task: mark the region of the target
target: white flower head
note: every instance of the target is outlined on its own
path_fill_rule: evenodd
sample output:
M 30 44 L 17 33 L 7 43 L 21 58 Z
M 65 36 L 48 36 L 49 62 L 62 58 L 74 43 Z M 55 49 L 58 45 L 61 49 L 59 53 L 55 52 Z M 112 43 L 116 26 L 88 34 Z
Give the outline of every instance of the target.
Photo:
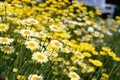
M 0 44 L 9 44 L 13 42 L 14 40 L 15 39 L 7 38 L 0 37 Z
M 25 37 L 28 36 L 33 36 L 34 34 L 35 33 L 31 30 L 20 30 L 20 34 Z
M 29 74 L 28 80 L 44 80 L 42 75 L 38 76 L 37 74 L 31 74 L 30 76 Z
M 88 32 L 94 32 L 94 28 L 92 27 L 88 27 Z
M 32 56 L 32 59 L 38 62 L 42 63 L 46 63 L 48 60 L 48 56 L 42 52 L 34 52 Z
M 61 30 L 59 26 L 55 25 L 52 25 L 49 27 L 51 31 L 60 32 Z
M 57 48 L 62 48 L 63 46 L 63 45 L 60 41 L 56 40 L 51 40 L 50 44 L 54 47 Z
M 5 31 L 9 29 L 9 26 L 5 24 L 0 24 L 0 32 L 1 32 Z
M 42 32 L 37 32 L 36 35 L 36 37 L 43 38 L 47 37 L 46 33 Z
M 16 49 L 12 46 L 2 46 L 1 48 L 1 52 L 2 51 L 5 53 L 10 54 L 14 52 L 15 50 Z
M 73 80 L 80 80 L 80 76 L 75 72 L 70 72 L 68 75 L 68 77 L 72 78 L 70 79 Z
M 25 42 L 26 48 L 33 50 L 39 49 L 40 47 L 39 43 L 37 42 L 39 41 L 29 40 L 31 41 L 27 41 Z

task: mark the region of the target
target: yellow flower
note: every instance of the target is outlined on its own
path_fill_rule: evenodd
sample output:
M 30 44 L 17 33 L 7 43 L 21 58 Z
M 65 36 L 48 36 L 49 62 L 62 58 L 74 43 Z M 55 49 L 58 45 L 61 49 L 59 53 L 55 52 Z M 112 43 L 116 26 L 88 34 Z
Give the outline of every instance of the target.
M 96 78 L 92 78 L 91 80 L 98 80 Z
M 98 55 L 98 52 L 96 51 L 92 51 L 93 56 L 94 55 Z
M 113 52 L 108 52 L 108 55 L 114 58 L 115 56 L 116 58 L 116 54 Z
M 13 68 L 13 72 L 18 72 L 18 69 L 17 68 Z
M 106 47 L 102 47 L 102 50 L 108 52 L 112 51 L 111 50 L 110 48 Z
M 109 75 L 105 73 L 102 73 L 102 77 L 107 78 L 109 77 Z
M 99 66 L 103 66 L 102 62 L 101 62 L 98 60 L 89 59 L 88 61 L 90 62 L 96 66 L 101 67 Z
M 113 57 L 113 60 L 118 61 L 120 61 L 120 58 L 118 57 Z
M 86 57 L 91 57 L 91 54 L 87 52 L 85 52 L 82 54 Z
M 26 76 L 21 75 L 17 75 L 17 80 L 26 80 Z
M 103 51 L 100 51 L 100 54 L 103 55 L 107 55 L 107 53 Z

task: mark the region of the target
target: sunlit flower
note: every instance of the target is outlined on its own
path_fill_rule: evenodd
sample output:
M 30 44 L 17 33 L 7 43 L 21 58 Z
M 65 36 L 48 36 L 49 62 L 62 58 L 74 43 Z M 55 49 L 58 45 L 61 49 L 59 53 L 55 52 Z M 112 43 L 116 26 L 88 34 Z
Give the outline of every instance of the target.
M 33 52 L 32 59 L 38 62 L 43 63 L 48 61 L 48 58 L 46 54 L 38 52 L 35 52 L 34 54 Z
M 61 30 L 59 26 L 55 25 L 52 25 L 49 27 L 51 31 L 60 32 Z
M 27 19 L 19 21 L 23 24 L 28 25 L 35 24 L 39 24 L 39 21 L 33 18 L 29 18 Z
M 88 61 L 95 65 L 101 67 L 99 66 L 103 66 L 102 62 L 98 60 L 89 59 Z
M 20 34 L 25 37 L 26 36 L 33 36 L 34 34 L 32 30 L 20 30 Z
M 26 77 L 23 75 L 17 75 L 17 80 L 26 80 Z
M 57 40 L 51 40 L 50 44 L 54 47 L 57 48 L 62 48 L 63 46 L 63 44 Z
M 5 31 L 9 29 L 9 26 L 5 24 L 0 24 L 0 32 L 1 32 Z
M 14 40 L 15 39 L 7 38 L 0 37 L 0 44 L 9 44 L 13 42 Z
M 10 54 L 14 52 L 15 50 L 13 46 L 3 46 L 1 47 L 1 51 L 3 51 L 5 53 Z
M 72 79 L 70 80 L 80 80 L 80 76 L 75 72 L 71 72 L 67 75 Z
M 88 32 L 94 32 L 94 28 L 92 27 L 88 27 Z
M 47 35 L 43 32 L 37 32 L 36 35 L 36 37 L 43 38 L 45 38 Z
M 33 50 L 39 49 L 40 47 L 38 41 L 30 40 L 31 41 L 27 41 L 25 42 L 26 48 Z
M 29 74 L 28 80 L 44 80 L 42 75 L 38 76 L 37 74 L 31 74 L 30 76 Z

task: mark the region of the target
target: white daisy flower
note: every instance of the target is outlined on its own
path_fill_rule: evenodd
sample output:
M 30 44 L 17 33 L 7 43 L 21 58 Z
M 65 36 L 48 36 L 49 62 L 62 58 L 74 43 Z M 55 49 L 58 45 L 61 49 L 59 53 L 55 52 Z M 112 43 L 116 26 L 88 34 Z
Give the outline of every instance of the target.
M 2 51 L 5 53 L 10 54 L 14 52 L 15 50 L 16 49 L 12 46 L 2 46 L 1 48 L 1 52 Z
M 42 52 L 41 53 L 39 52 L 35 52 L 34 54 L 33 52 L 32 59 L 34 60 L 41 63 L 44 63 L 48 61 L 48 56 Z
M 31 30 L 20 30 L 20 34 L 25 37 L 28 36 L 33 36 L 34 34 L 35 33 Z
M 1 32 L 5 31 L 9 29 L 9 26 L 5 24 L 0 24 L 0 32 Z
M 0 44 L 9 44 L 13 42 L 14 40 L 15 39 L 7 38 L 0 37 Z
M 26 48 L 33 50 L 39 49 L 40 47 L 38 41 L 30 40 L 31 41 L 27 41 L 25 42 Z
M 94 32 L 94 28 L 92 27 L 88 27 L 88 32 Z
M 51 40 L 50 44 L 54 47 L 57 48 L 62 48 L 63 46 L 63 44 L 57 40 Z
M 52 25 L 49 27 L 51 31 L 60 32 L 61 31 L 60 27 L 59 27 L 56 25 Z
M 73 80 L 80 80 L 80 76 L 75 72 L 70 72 L 68 75 L 68 77 L 72 78 L 70 79 Z
M 47 35 L 43 32 L 37 32 L 36 35 L 36 37 L 43 38 L 45 38 Z
M 39 24 L 39 21 L 37 19 L 31 18 L 27 18 L 29 19 L 21 20 L 20 22 L 25 25 L 25 24 L 28 25 L 32 25 L 30 24 L 36 25 L 34 24 Z
M 44 80 L 42 75 L 38 76 L 37 74 L 31 74 L 30 76 L 29 74 L 28 80 Z

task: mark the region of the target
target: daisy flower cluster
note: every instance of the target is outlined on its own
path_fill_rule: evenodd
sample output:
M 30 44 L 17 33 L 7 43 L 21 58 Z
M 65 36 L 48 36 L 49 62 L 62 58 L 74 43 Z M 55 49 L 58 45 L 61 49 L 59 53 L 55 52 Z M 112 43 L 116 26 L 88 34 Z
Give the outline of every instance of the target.
M 7 0 L 3 1 L 0 1 L 0 79 L 11 80 L 118 80 L 120 75 L 120 61 L 119 52 L 115 51 L 114 46 L 111 47 L 110 41 L 115 33 L 119 33 L 120 17 L 118 16 L 114 19 L 109 18 L 109 17 L 105 20 L 100 17 L 101 13 L 98 8 L 89 6 L 85 6 L 84 3 L 74 0 L 71 2 L 68 0 L 47 0 L 43 3 L 39 0 Z

